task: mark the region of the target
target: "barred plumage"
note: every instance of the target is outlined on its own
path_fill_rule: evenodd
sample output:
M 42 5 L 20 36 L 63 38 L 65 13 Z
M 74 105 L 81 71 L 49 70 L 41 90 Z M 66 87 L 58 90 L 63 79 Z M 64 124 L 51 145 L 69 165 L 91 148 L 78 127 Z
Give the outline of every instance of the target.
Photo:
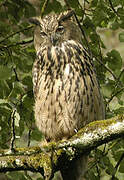
M 99 108 L 101 105 L 101 99 L 100 95 L 99 88 L 93 68 L 93 66 L 88 56 L 81 45 L 73 40 L 68 40 L 70 41 L 65 42 L 59 47 L 54 46 L 50 49 L 49 47 L 42 51 L 42 48 L 37 54 L 37 60 L 34 65 L 34 88 L 36 96 L 35 110 L 36 122 L 38 127 L 46 137 L 47 139 L 52 140 L 58 140 L 63 138 L 63 137 L 67 138 L 71 136 L 79 129 L 91 121 L 99 119 L 102 119 L 103 108 Z M 37 79 L 35 79 L 35 68 L 38 68 L 38 75 Z
M 33 70 L 33 80 L 35 99 L 35 112 L 36 124 L 39 129 L 45 136 L 48 141 L 57 141 L 64 138 L 68 139 L 70 137 L 76 133 L 80 129 L 88 123 L 95 120 L 104 119 L 104 109 L 99 87 L 93 65 L 92 61 L 86 51 L 83 47 L 81 43 L 82 35 L 80 29 L 74 21 L 71 13 L 66 12 L 65 14 L 55 15 L 49 15 L 43 18 L 44 19 L 39 19 L 37 24 L 39 25 L 36 29 L 34 38 L 36 51 L 37 51 L 37 57 L 34 63 Z

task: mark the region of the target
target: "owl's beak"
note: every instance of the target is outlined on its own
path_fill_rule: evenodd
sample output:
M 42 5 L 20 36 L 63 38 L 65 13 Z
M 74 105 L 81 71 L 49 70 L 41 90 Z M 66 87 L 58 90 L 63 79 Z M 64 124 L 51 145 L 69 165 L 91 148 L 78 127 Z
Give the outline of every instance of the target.
M 55 46 L 58 40 L 58 39 L 55 34 L 51 34 L 50 36 L 50 40 L 53 46 Z

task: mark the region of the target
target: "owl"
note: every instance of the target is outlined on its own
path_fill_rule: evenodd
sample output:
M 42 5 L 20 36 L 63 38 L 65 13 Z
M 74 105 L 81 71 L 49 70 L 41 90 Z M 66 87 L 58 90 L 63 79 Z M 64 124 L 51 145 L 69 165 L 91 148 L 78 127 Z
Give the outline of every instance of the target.
M 38 128 L 44 135 L 47 141 L 56 141 L 69 138 L 75 134 L 80 129 L 84 126 L 92 121 L 104 119 L 104 109 L 103 102 L 93 64 L 93 62 L 89 55 L 83 46 L 82 41 L 82 33 L 76 22 L 73 11 L 67 11 L 60 14 L 50 14 L 42 18 L 37 18 L 32 21 L 37 25 L 35 30 L 34 37 L 34 44 L 36 51 L 36 59 L 33 66 L 33 86 L 35 101 L 35 114 L 36 124 Z M 74 174 L 73 177 L 67 179 L 75 179 L 73 180 L 81 179 L 82 175 L 81 169 L 77 176 L 75 167 L 74 165 Z M 84 157 L 80 159 L 84 161 Z M 71 168 L 71 176 L 73 170 Z M 77 162 L 76 166 L 80 165 Z M 64 174 L 63 177 L 64 180 Z

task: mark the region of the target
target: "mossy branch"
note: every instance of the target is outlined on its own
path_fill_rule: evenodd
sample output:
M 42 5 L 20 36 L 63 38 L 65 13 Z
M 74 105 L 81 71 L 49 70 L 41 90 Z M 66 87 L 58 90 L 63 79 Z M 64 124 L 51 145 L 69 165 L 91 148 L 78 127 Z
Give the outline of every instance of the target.
M 61 141 L 57 143 L 52 142 L 47 145 L 49 146 L 45 146 L 41 148 L 40 147 L 24 148 L 16 148 L 14 152 L 9 150 L 0 150 L 0 172 L 14 171 L 21 170 L 27 170 L 35 172 L 39 172 L 47 179 L 51 179 L 51 178 L 56 171 L 63 168 L 63 167 L 68 166 L 71 161 L 78 156 L 79 156 L 83 153 L 86 153 L 98 146 L 123 136 L 124 134 L 124 115 L 120 115 L 110 119 L 92 122 L 82 129 L 74 136 L 70 139 L 66 141 Z

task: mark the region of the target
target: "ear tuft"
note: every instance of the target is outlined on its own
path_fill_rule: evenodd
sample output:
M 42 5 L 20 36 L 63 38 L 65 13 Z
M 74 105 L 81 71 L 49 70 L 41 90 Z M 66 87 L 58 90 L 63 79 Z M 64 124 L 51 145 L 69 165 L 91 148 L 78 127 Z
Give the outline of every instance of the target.
M 40 23 L 40 17 L 31 17 L 33 18 L 29 18 L 29 22 L 32 24 L 38 25 L 39 27 Z
M 74 11 L 72 10 L 68 10 L 70 11 L 66 11 L 63 13 L 61 13 L 58 19 L 60 23 L 63 21 L 64 21 L 71 18 L 74 14 Z

